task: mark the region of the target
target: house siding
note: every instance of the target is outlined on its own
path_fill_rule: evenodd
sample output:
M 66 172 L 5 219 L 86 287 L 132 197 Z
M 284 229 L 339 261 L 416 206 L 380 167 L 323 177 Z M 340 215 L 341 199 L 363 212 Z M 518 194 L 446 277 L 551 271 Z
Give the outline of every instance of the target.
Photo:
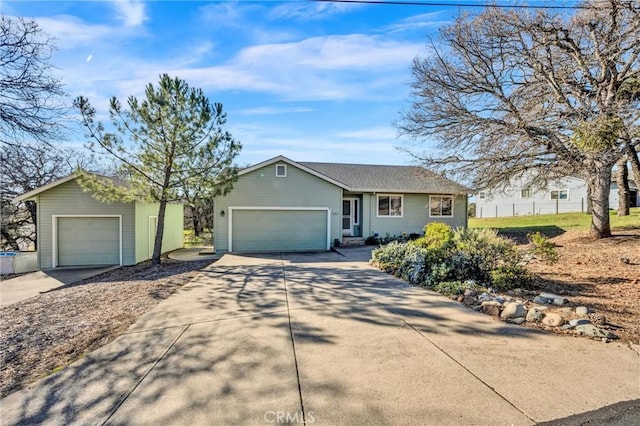
M 521 198 L 521 190 L 528 187 L 525 179 L 516 181 L 506 189 L 501 190 L 485 191 L 485 198 L 476 197 L 476 218 L 502 217 L 541 214 L 549 214 L 575 212 L 586 212 L 587 206 L 587 188 L 583 179 L 567 177 L 550 183 L 547 188 L 531 188 L 535 192 L 531 198 Z M 612 183 L 609 198 L 609 209 L 617 209 L 618 197 L 616 186 Z M 568 190 L 568 196 L 567 200 L 551 200 L 551 194 L 552 190 Z M 636 205 L 640 204 L 640 194 L 636 194 Z
M 376 233 L 380 236 L 384 236 L 388 234 L 391 236 L 398 236 L 404 233 L 410 234 L 413 233 L 422 234 L 424 229 L 425 225 L 431 222 L 440 222 L 445 223 L 453 227 L 465 227 L 467 219 L 467 199 L 466 195 L 454 195 L 453 217 L 429 217 L 429 194 L 392 194 L 395 195 L 403 195 L 403 217 L 377 217 L 377 194 L 365 194 L 363 204 L 365 204 L 368 211 L 363 219 L 363 236 L 366 237 Z M 436 194 L 439 195 L 448 195 L 446 194 Z
M 44 192 L 39 195 L 37 200 L 39 217 L 38 240 L 38 263 L 40 269 L 53 268 L 53 242 L 52 216 L 57 215 L 85 215 L 89 216 L 96 215 L 122 215 L 122 260 L 124 265 L 130 265 L 135 264 L 134 203 L 104 203 L 97 200 L 88 193 L 83 191 L 81 187 L 74 179 Z
M 241 175 L 230 193 L 222 197 L 217 197 L 214 201 L 214 242 L 216 251 L 225 252 L 228 248 L 228 233 L 229 207 L 322 207 L 331 209 L 331 227 L 330 244 L 336 239 L 341 239 L 341 221 L 342 189 L 335 185 L 302 170 L 287 163 L 287 177 L 276 177 L 276 165 L 281 163 L 274 163 Z M 219 214 L 222 210 L 226 211 L 224 218 Z
M 153 242 L 155 235 L 150 235 L 149 218 L 154 216 L 158 217 L 159 203 L 146 204 L 148 203 L 135 202 L 135 245 L 136 263 L 141 262 L 150 258 L 149 254 L 153 249 Z M 184 209 L 182 205 L 178 204 L 168 204 L 165 213 L 165 226 L 163 235 L 162 252 L 166 252 L 183 247 L 184 227 Z

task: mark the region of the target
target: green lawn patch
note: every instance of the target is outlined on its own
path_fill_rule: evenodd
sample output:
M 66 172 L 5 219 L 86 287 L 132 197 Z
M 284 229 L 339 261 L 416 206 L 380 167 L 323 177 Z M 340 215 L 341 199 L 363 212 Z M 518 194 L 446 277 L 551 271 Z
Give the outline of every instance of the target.
M 514 232 L 521 233 L 538 231 L 549 236 L 554 236 L 569 230 L 589 230 L 591 222 L 591 216 L 584 213 L 562 213 L 558 214 L 550 214 L 508 217 L 490 218 L 469 218 L 469 228 L 490 228 L 497 229 L 502 233 L 510 233 Z M 632 208 L 629 216 L 618 217 L 616 211 L 610 211 L 611 229 L 629 229 L 640 228 L 640 208 Z

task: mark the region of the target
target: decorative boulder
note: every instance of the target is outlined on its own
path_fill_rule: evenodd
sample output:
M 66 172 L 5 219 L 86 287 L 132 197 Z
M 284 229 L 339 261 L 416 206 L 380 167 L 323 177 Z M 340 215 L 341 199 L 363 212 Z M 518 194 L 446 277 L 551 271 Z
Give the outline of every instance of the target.
M 524 318 L 527 314 L 527 310 L 521 303 L 511 302 L 506 305 L 503 310 L 500 316 L 503 319 L 519 318 L 520 317 Z

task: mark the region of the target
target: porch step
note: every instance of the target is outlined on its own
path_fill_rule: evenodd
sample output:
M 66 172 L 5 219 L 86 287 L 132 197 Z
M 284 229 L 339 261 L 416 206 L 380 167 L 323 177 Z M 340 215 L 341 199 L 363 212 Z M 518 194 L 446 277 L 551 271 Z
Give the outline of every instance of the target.
M 365 242 L 364 238 L 360 237 L 343 237 L 342 240 L 342 246 L 364 246 Z

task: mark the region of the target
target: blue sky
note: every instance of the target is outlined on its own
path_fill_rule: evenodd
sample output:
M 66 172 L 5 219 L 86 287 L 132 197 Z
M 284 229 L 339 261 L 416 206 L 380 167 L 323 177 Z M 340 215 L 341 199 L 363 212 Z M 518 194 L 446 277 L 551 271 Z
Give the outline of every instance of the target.
M 88 98 L 102 118 L 106 118 L 108 97 L 115 95 L 124 101 L 129 95 L 141 96 L 147 82 L 156 83 L 161 72 L 181 77 L 193 86 L 202 88 L 212 102 L 222 102 L 228 115 L 228 130 L 245 145 L 237 161 L 240 165 L 252 164 L 281 154 L 298 161 L 320 161 L 383 164 L 408 164 L 412 160 L 394 147 L 402 144 L 392 123 L 408 102 L 411 61 L 418 55 L 424 54 L 427 35 L 436 35 L 438 28 L 451 20 L 460 10 L 456 7 L 430 7 L 320 3 L 303 1 L 280 2 L 276 1 L 158 1 L 115 0 L 111 1 L 5 1 L 0 3 L 4 14 L 34 18 L 45 31 L 54 37 L 58 49 L 52 60 L 71 100 L 80 94 Z M 71 132 L 69 144 L 83 144 L 82 131 Z

